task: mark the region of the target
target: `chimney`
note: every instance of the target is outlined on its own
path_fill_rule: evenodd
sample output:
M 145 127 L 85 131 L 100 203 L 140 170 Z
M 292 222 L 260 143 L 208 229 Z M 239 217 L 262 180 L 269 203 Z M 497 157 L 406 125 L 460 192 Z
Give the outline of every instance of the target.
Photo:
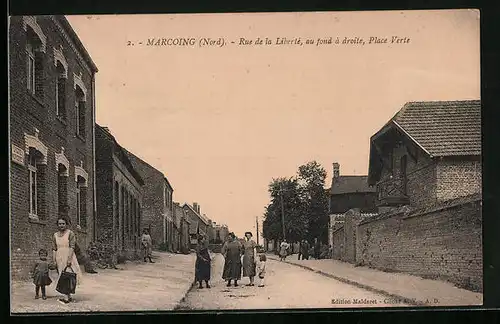
M 198 212 L 198 203 L 194 202 L 193 203 L 193 208 L 195 212 Z
M 333 165 L 333 179 L 335 179 L 339 177 L 340 171 L 340 164 L 336 162 L 334 162 Z

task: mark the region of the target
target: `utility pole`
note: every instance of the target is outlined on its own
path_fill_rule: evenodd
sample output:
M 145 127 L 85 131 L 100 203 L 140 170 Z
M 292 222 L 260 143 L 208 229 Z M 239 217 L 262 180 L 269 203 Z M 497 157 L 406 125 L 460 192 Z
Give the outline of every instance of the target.
M 281 202 L 282 220 L 282 224 L 283 236 L 283 240 L 287 239 L 286 238 L 285 223 L 284 208 L 283 193 L 283 189 L 281 181 L 280 183 L 280 194 Z
M 259 227 L 258 220 L 258 216 L 256 216 L 256 230 L 257 234 L 256 232 L 257 238 L 257 245 L 259 245 Z

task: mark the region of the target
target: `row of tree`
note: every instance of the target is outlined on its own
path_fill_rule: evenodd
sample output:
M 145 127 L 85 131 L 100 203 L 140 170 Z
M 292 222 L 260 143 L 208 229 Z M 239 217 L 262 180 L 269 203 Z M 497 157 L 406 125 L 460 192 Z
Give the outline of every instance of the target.
M 289 178 L 273 178 L 269 185 L 270 202 L 266 207 L 264 215 L 263 228 L 263 237 L 269 240 L 273 240 L 277 241 L 285 239 L 289 242 L 297 242 L 301 240 L 306 239 L 311 242 L 316 238 L 326 244 L 328 240 L 328 195 L 325 189 L 325 182 L 327 174 L 324 168 L 317 161 L 313 161 L 299 167 L 296 175 Z

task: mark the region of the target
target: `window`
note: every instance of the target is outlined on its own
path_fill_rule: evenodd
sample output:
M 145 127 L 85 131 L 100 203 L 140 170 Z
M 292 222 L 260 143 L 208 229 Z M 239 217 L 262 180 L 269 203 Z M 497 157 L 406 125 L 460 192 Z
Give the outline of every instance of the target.
M 59 216 L 67 216 L 68 212 L 67 199 L 67 183 L 68 175 L 67 168 L 63 164 L 59 164 L 58 167 L 58 206 Z
M 87 218 L 87 186 L 86 179 L 78 175 L 76 186 L 76 207 L 77 225 L 81 228 L 86 228 L 87 222 L 86 224 Z
M 407 156 L 405 155 L 403 155 L 400 160 L 400 173 L 402 189 L 402 192 L 405 196 L 407 193 Z
M 34 32 L 28 29 L 27 34 L 26 50 L 27 56 L 27 88 L 31 94 L 35 95 L 39 98 L 43 98 L 43 87 L 44 75 L 43 70 L 44 70 L 42 46 L 41 42 Z
M 80 209 L 81 201 L 81 192 L 80 190 L 81 188 L 79 183 L 77 183 L 76 197 L 77 203 L 76 202 L 77 209 L 76 207 L 77 215 L 77 225 L 80 225 L 81 223 L 81 207 Z
M 66 119 L 66 72 L 64 66 L 60 63 L 58 63 L 56 69 L 57 73 L 56 94 L 55 96 L 56 100 L 56 115 L 62 119 Z
M 27 54 L 27 87 L 29 91 L 33 94 L 35 94 L 35 55 L 33 46 L 29 41 L 26 46 Z
M 29 183 L 30 209 L 29 211 L 32 216 L 37 216 L 38 213 L 37 202 L 38 193 L 37 188 L 37 168 L 36 153 L 32 151 L 29 156 L 29 162 L 28 166 L 29 174 Z
M 76 132 L 81 138 L 85 139 L 86 134 L 85 133 L 85 121 L 86 117 L 85 96 L 83 90 L 78 87 L 76 88 L 75 97 L 75 104 L 76 126 Z

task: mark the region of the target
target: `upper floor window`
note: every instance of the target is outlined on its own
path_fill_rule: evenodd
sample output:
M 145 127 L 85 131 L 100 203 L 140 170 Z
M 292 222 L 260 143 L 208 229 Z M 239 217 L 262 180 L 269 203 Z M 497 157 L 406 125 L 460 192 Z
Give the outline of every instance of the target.
M 75 92 L 75 102 L 76 124 L 76 132 L 80 137 L 85 138 L 86 135 L 85 132 L 86 109 L 85 102 L 85 94 L 81 88 L 77 86 Z
M 43 98 L 44 67 L 44 57 L 46 42 L 46 37 L 37 23 L 34 17 L 25 16 L 23 19 L 23 26 L 26 33 L 26 62 L 27 88 L 30 93 L 40 98 Z

